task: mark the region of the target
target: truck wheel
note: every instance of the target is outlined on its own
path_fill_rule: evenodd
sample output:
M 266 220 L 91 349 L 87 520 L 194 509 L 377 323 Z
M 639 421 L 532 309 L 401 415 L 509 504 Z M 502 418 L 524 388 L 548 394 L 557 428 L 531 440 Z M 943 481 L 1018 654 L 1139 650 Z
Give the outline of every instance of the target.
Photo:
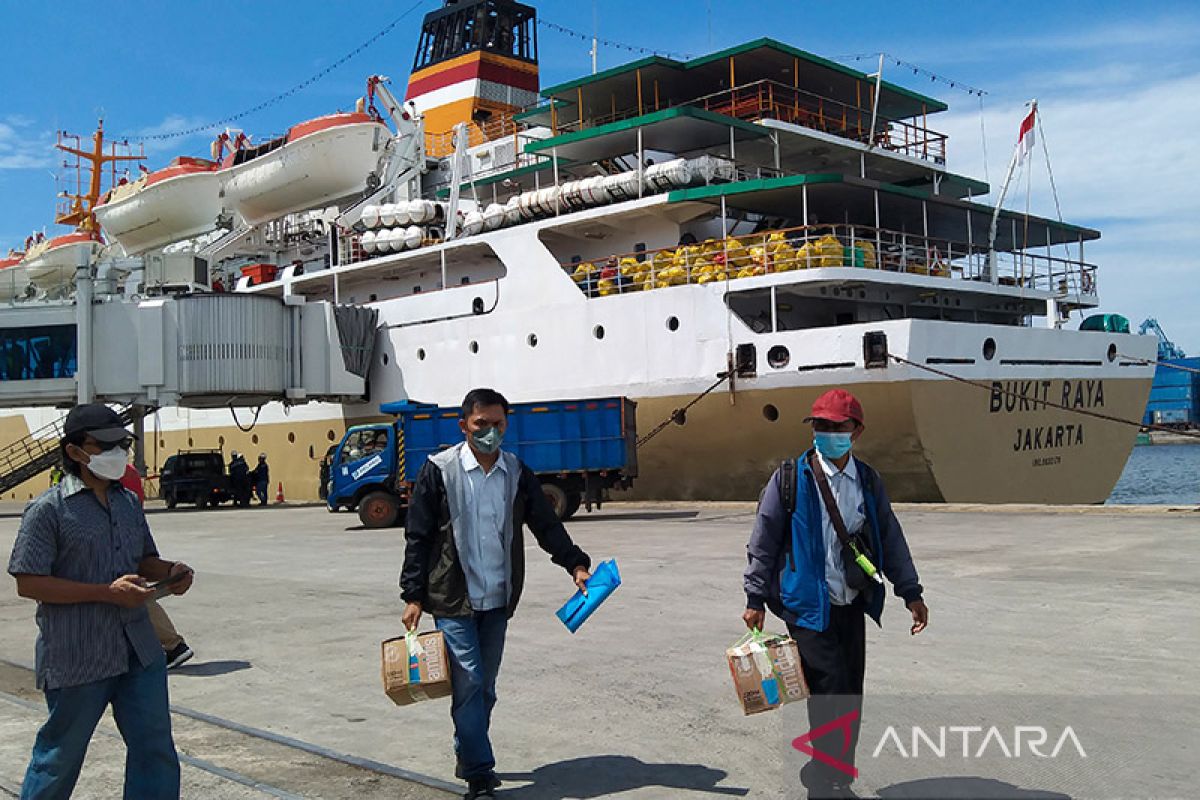
M 365 496 L 359 504 L 358 513 L 360 520 L 365 527 L 374 529 L 393 526 L 399 515 L 400 506 L 397 498 L 389 493 L 381 491 L 376 491 Z
M 554 483 L 542 483 L 542 489 L 544 494 L 554 510 L 556 517 L 560 520 L 567 518 L 569 515 L 569 499 L 565 490 L 561 487 Z
M 582 493 L 578 491 L 571 491 L 567 497 L 567 504 L 565 513 L 561 518 L 565 520 L 574 516 L 579 509 L 582 503 Z

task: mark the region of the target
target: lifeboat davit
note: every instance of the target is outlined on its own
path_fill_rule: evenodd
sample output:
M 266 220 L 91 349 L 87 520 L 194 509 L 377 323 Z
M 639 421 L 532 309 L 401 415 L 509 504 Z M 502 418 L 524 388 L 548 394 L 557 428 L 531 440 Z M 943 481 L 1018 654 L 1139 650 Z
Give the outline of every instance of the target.
M 55 283 L 71 279 L 82 258 L 92 261 L 100 252 L 104 245 L 103 239 L 97 231 L 76 231 L 71 233 L 59 236 L 34 245 L 27 253 L 19 266 L 25 269 L 31 281 Z
M 368 186 L 369 176 L 378 176 L 378 165 L 391 132 L 384 124 L 367 113 L 335 113 L 293 126 L 285 136 L 258 145 L 236 150 L 223 160 L 218 174 L 226 205 L 235 209 L 248 224 L 255 225 L 286 214 L 327 204 L 334 200 L 363 192 Z
M 221 207 L 216 162 L 198 158 L 178 157 L 164 168 L 148 174 L 132 183 L 117 187 L 96 206 L 95 213 L 97 219 L 108 235 L 122 245 L 128 255 L 134 255 L 168 244 L 197 236 L 214 229 Z

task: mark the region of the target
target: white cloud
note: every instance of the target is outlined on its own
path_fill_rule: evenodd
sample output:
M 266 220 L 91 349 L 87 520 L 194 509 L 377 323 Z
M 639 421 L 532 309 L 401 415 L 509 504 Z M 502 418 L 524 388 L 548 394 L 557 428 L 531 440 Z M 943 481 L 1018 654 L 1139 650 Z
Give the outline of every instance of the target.
M 33 121 L 19 115 L 12 115 L 5 118 L 5 122 L 0 122 L 0 170 L 9 169 L 23 169 L 50 168 L 54 162 L 52 147 L 54 140 L 52 135 L 46 132 L 37 130 L 33 127 Z

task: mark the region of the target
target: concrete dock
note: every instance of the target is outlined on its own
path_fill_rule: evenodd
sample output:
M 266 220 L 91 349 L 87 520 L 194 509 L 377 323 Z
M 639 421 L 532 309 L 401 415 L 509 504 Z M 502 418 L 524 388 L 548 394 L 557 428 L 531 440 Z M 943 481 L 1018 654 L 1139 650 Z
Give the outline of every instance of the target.
M 149 519 L 164 557 L 187 561 L 198 573 L 192 592 L 163 602 L 197 656 L 169 678 L 187 797 L 439 798 L 456 796 L 447 699 L 398 708 L 381 693 L 378 642 L 401 632 L 397 579 L 403 548 L 403 530 L 362 531 L 356 517 L 312 506 L 202 511 L 151 508 Z M 594 559 L 617 558 L 624 586 L 573 636 L 552 613 L 573 592 L 570 580 L 529 542 L 527 590 L 510 627 L 493 726 L 503 798 L 574 798 L 801 797 L 788 744 L 808 728 L 799 704 L 772 713 L 742 716 L 723 652 L 743 632 L 741 574 L 754 506 L 744 503 L 613 504 L 568 523 L 569 531 Z M 1147 725 L 1169 712 L 1172 744 L 1196 748 L 1200 719 L 1200 627 L 1196 623 L 1194 580 L 1200 572 L 1200 514 L 1194 509 L 900 508 L 930 607 L 930 628 L 913 638 L 902 602 L 889 596 L 882 629 L 868 626 L 867 708 L 968 696 L 978 713 L 1024 696 L 1044 706 L 1098 694 L 1126 700 Z M 34 603 L 16 597 L 14 581 L 1 578 L 0 594 L 0 797 L 16 793 L 43 708 L 33 682 Z M 1039 783 L 1030 770 L 977 763 L 936 765 L 980 797 L 1095 797 L 1097 757 L 1080 767 Z M 76 797 L 118 797 L 124 754 L 110 719 L 96 736 Z M 863 762 L 860 744 L 860 794 L 879 797 L 954 796 L 952 784 L 920 783 L 916 771 L 872 774 Z M 1191 768 L 1165 766 L 1128 784 L 1104 774 L 1112 796 L 1164 797 L 1192 795 Z M 19 523 L 20 506 L 0 506 L 0 550 L 6 560 Z M 1088 738 L 1085 719 L 1074 724 L 1086 745 L 1102 751 L 1107 745 Z M 926 793 L 904 793 L 902 777 Z

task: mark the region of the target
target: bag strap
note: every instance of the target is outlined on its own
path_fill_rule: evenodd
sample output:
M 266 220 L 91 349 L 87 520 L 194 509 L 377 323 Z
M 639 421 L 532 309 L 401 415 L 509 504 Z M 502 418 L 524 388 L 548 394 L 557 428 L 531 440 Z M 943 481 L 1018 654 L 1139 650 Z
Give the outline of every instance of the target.
M 788 519 L 792 517 L 796 509 L 797 481 L 797 473 L 796 464 L 793 459 L 786 459 L 780 463 L 781 487 L 781 492 L 784 510 Z
M 851 547 L 852 541 L 846 527 L 827 477 L 814 449 L 809 456 L 810 467 L 823 500 L 832 525 L 839 539 L 844 546 Z

